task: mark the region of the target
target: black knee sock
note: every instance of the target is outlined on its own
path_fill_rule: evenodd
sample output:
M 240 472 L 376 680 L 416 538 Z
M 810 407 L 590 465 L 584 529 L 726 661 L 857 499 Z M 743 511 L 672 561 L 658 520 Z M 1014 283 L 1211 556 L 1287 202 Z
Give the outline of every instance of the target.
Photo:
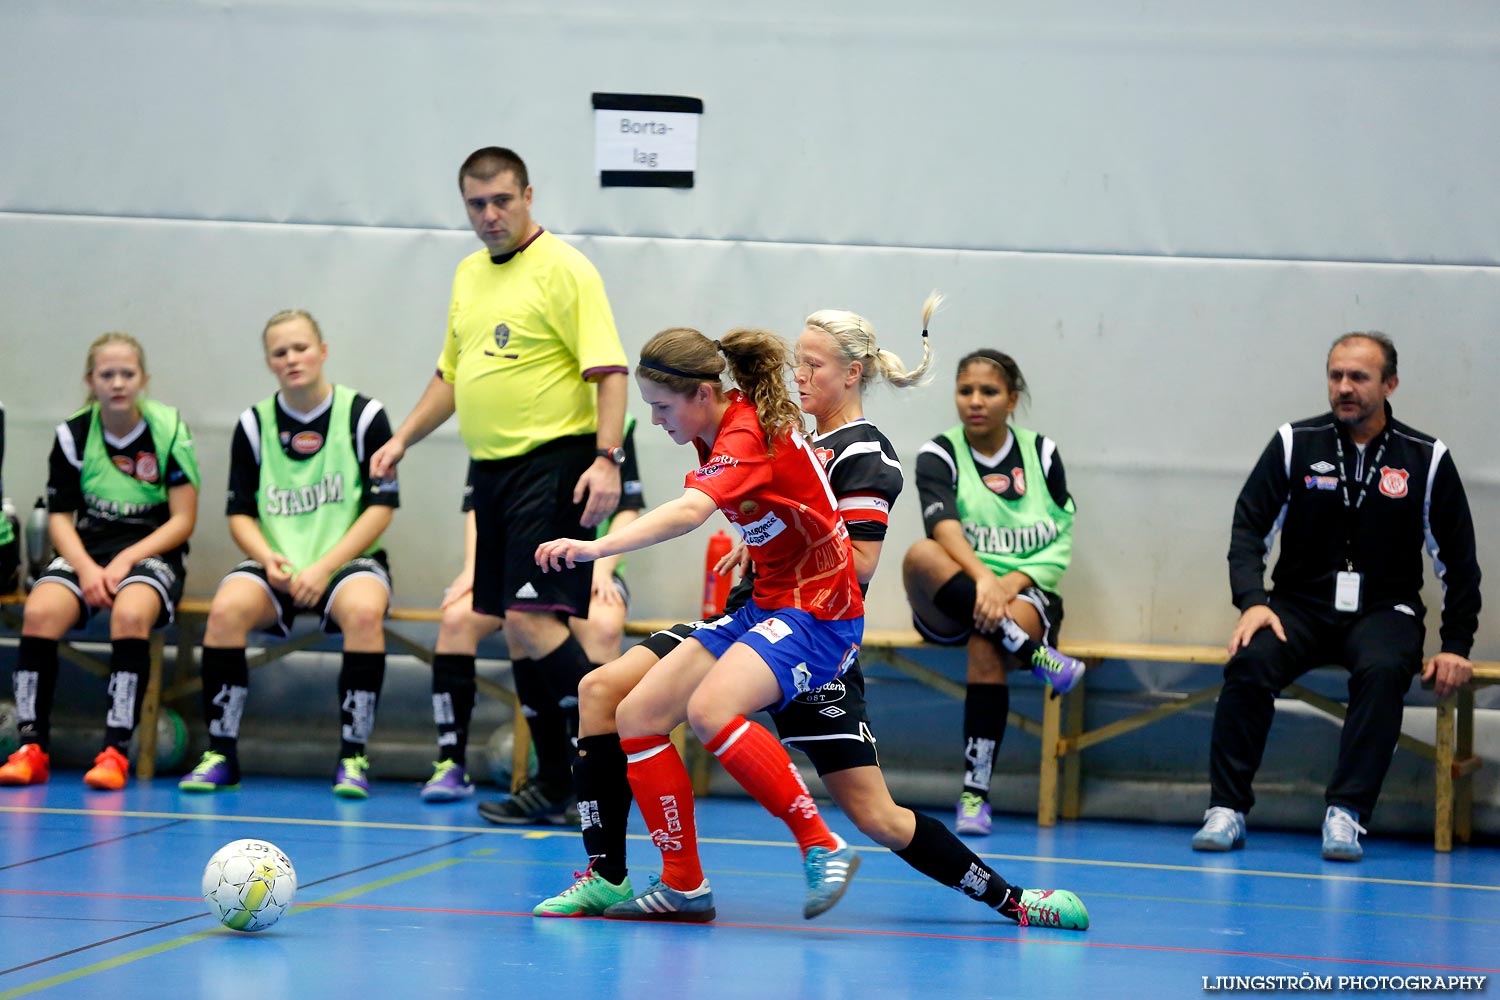
M 943 823 L 922 813 L 916 813 L 916 828 L 912 841 L 908 846 L 893 853 L 919 872 L 939 883 L 953 888 L 997 910 L 1012 894 L 1018 896 L 1021 890 L 1011 885 L 967 847 Z
M 243 647 L 229 648 L 204 646 L 202 650 L 202 706 L 209 733 L 210 749 L 223 755 L 231 762 L 236 761 L 238 730 L 248 692 L 248 670 L 246 652 Z
M 364 754 L 373 728 L 379 697 L 383 684 L 386 658 L 384 652 L 354 652 L 344 651 L 339 679 L 341 714 L 341 738 L 339 754 L 340 759 Z
M 17 709 L 19 743 L 37 743 L 44 752 L 48 749 L 50 738 L 50 714 L 52 709 L 59 667 L 59 640 L 23 635 L 19 641 L 18 660 L 13 679 L 14 695 Z
M 148 639 L 127 638 L 112 640 L 111 662 L 108 689 L 110 701 L 106 722 L 105 745 L 112 746 L 122 754 L 128 753 L 129 742 L 138 722 L 150 670 L 150 643 Z
M 973 622 L 976 597 L 976 584 L 966 573 L 958 572 L 934 593 L 932 600 L 935 607 L 945 615 L 957 622 L 967 625 Z
M 1006 730 L 1009 704 L 1009 691 L 1007 686 L 1000 684 L 979 684 L 971 683 L 967 686 L 964 707 L 965 772 L 963 782 L 963 791 L 976 793 L 988 800 L 993 764 Z
M 528 659 L 514 659 L 512 663 L 513 677 L 517 695 L 530 730 L 538 764 L 537 778 L 549 786 L 549 790 L 564 791 L 571 786 L 572 749 L 563 712 L 557 705 L 546 676 L 535 661 Z
M 439 760 L 452 760 L 463 766 L 465 762 L 468 736 L 476 694 L 476 656 L 438 653 L 433 658 L 433 711 L 438 733 L 437 743 Z
M 581 823 L 584 845 L 596 872 L 612 883 L 620 883 L 627 875 L 626 850 L 626 832 L 632 801 L 632 792 L 627 776 L 627 762 L 617 733 L 580 738 L 573 776 Z
M 578 689 L 581 678 L 597 665 L 590 662 L 580 643 L 571 635 L 553 652 L 534 661 L 545 679 L 554 702 L 563 715 L 570 744 L 575 740 L 578 729 Z

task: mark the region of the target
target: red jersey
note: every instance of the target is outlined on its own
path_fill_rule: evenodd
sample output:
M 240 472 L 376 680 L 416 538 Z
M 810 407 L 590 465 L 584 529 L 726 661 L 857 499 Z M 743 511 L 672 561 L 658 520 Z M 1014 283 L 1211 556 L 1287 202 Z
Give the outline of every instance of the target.
M 756 567 L 753 600 L 766 611 L 795 607 L 823 620 L 848 620 L 864 615 L 861 591 L 854 568 L 848 531 L 819 459 L 799 432 L 777 438 L 774 459 L 769 456 L 754 407 L 736 389 L 711 447 L 696 442 L 701 467 L 686 476 L 686 486 L 708 494 L 744 537 Z

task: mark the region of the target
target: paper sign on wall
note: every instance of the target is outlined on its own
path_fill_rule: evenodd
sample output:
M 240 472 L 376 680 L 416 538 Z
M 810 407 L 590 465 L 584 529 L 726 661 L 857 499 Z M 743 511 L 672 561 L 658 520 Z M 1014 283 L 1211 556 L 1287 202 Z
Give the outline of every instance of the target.
M 690 97 L 609 93 L 594 93 L 592 98 L 595 111 L 596 165 L 602 186 L 692 187 L 696 160 L 699 124 L 703 109 L 703 100 Z

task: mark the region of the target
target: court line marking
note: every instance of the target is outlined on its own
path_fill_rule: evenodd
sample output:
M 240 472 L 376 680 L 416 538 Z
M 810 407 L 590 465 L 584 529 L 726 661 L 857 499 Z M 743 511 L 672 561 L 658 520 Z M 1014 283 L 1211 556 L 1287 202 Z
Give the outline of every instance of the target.
M 518 836 L 527 839 L 562 837 L 582 839 L 577 831 L 554 831 L 379 821 L 209 814 L 198 814 L 127 810 L 100 810 L 52 807 L 0 806 L 0 813 L 42 814 L 76 816 L 108 816 L 124 818 L 192 820 L 206 822 L 224 822 L 444 833 L 464 833 L 480 836 Z M 984 860 L 994 859 L 1032 864 L 1053 864 L 1223 876 L 1256 877 L 1492 892 L 1500 893 L 1500 884 L 1474 884 L 1355 875 L 1337 875 L 1314 872 L 1286 872 L 1258 869 L 1223 868 L 1188 865 L 975 852 Z M 795 847 L 795 841 L 698 837 L 698 843 L 730 846 Z M 860 845 L 858 851 L 892 853 L 884 847 Z M 650 842 L 648 837 L 636 833 L 628 839 L 640 842 Z
M 92 975 L 216 936 L 237 933 L 217 924 L 210 928 L 98 962 L 0 993 L 0 1000 L 23 996 Z M 209 918 L 209 913 L 202 913 L 162 923 L 29 962 L 0 972 L 0 976 L 6 975 L 121 940 L 190 921 Z M 458 863 L 464 858 L 450 858 L 335 894 L 328 901 L 340 901 Z M 308 883 L 310 887 L 462 842 L 471 837 L 462 837 L 437 845 L 433 845 Z M 312 908 L 305 905 L 292 907 L 292 912 Z M 87 893 L 56 893 L 60 895 L 83 896 Z M 156 899 L 173 899 L 178 897 L 150 897 Z
M 112 837 L 29 859 L 0 866 L 0 872 L 90 849 L 182 825 L 184 820 L 178 819 L 157 826 Z

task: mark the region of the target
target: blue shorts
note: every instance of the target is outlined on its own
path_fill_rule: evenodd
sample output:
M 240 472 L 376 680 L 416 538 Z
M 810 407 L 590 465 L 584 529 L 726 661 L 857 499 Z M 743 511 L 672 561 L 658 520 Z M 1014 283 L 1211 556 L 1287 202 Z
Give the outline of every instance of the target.
M 771 711 L 778 711 L 799 695 L 821 687 L 842 675 L 858 654 L 864 623 L 863 617 L 837 621 L 823 620 L 801 610 L 789 609 L 766 611 L 751 600 L 737 611 L 699 625 L 691 635 L 719 658 L 736 642 L 749 646 L 769 665 L 782 691 L 781 701 L 764 707 Z

